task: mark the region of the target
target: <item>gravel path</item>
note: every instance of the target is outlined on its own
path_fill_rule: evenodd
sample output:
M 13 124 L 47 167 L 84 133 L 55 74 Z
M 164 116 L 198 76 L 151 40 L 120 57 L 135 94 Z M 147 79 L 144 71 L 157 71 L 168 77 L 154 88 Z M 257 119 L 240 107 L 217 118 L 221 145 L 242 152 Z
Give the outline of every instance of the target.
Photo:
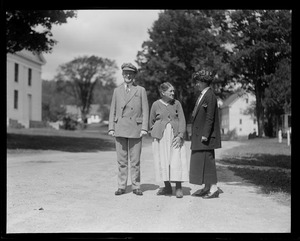
M 234 175 L 225 165 L 218 165 L 219 188 L 223 191 L 219 198 L 207 200 L 190 195 L 200 190 L 200 186 L 187 183 L 183 184 L 184 197 L 180 199 L 175 197 L 155 196 L 161 183 L 155 183 L 151 144 L 143 146 L 142 155 L 141 172 L 143 196 L 137 196 L 131 193 L 131 186 L 129 180 L 126 194 L 121 196 L 115 196 L 117 175 L 116 152 L 92 152 L 78 153 L 54 151 L 28 152 L 22 152 L 7 155 L 7 233 L 78 233 L 94 232 L 98 233 L 149 232 L 225 233 L 289 233 L 291 229 L 291 210 L 290 205 L 285 205 L 264 194 L 255 186 Z M 223 148 L 216 150 L 216 158 L 221 159 L 222 151 L 240 144 L 237 142 L 222 142 Z M 191 143 L 185 142 L 188 148 Z

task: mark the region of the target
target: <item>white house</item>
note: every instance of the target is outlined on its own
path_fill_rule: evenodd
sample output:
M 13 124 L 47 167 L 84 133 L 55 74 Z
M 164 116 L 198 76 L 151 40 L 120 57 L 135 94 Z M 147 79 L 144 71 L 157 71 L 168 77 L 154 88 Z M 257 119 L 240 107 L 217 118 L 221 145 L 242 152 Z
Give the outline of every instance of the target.
M 254 95 L 250 93 L 240 91 L 235 93 L 230 96 L 225 100 L 220 108 L 221 129 L 221 133 L 226 135 L 231 132 L 235 132 L 235 137 L 245 137 L 254 132 L 258 132 L 258 126 L 256 118 L 253 113 L 253 111 L 249 111 L 255 103 L 256 99 Z
M 97 123 L 99 123 L 102 119 L 102 115 L 100 111 L 99 110 L 100 105 L 98 104 L 91 104 L 89 113 L 87 117 L 87 120 L 88 124 Z M 81 116 L 81 112 L 79 108 L 74 105 L 67 105 L 65 106 L 66 110 L 66 113 L 75 117 L 76 119 L 77 117 L 77 121 L 82 121 Z
M 41 77 L 42 67 L 46 62 L 42 54 L 33 53 L 27 50 L 23 50 L 14 54 L 7 53 L 7 126 L 21 126 L 26 128 L 30 128 L 30 121 L 42 121 L 42 82 Z

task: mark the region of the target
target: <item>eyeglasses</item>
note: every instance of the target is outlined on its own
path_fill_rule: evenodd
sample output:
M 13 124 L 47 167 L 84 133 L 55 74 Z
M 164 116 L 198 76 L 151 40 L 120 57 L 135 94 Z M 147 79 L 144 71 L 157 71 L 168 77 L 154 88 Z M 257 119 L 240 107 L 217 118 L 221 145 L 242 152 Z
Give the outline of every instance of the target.
M 132 76 L 136 74 L 132 72 L 131 72 L 123 72 L 122 75 L 125 76 Z

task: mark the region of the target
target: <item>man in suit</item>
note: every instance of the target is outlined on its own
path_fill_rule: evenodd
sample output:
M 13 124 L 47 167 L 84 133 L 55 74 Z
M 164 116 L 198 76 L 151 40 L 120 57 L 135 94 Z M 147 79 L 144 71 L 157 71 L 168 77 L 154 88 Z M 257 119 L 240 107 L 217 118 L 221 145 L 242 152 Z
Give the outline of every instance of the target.
M 215 198 L 219 196 L 219 190 L 217 186 L 217 177 L 215 159 L 215 149 L 221 148 L 221 138 L 219 122 L 219 118 L 217 100 L 215 95 L 210 87 L 210 85 L 213 79 L 212 74 L 210 71 L 204 69 L 193 74 L 192 78 L 196 83 L 196 88 L 201 91 L 192 114 L 192 119 L 191 121 L 192 125 L 191 148 L 190 173 L 190 183 L 200 185 L 205 184 L 205 187 L 198 193 L 194 195 L 200 196 L 206 199 Z
M 147 95 L 144 88 L 135 84 L 134 80 L 137 73 L 137 68 L 130 63 L 125 63 L 121 66 L 124 83 L 115 88 L 112 99 L 109 118 L 109 127 L 108 134 L 115 137 L 118 168 L 118 189 L 115 193 L 115 195 L 120 195 L 124 194 L 126 189 L 128 176 L 128 157 L 130 160 L 130 168 L 132 188 L 134 194 L 139 195 L 143 195 L 143 194 L 140 188 L 140 160 L 142 144 L 142 137 L 147 134 L 148 128 L 149 109 Z

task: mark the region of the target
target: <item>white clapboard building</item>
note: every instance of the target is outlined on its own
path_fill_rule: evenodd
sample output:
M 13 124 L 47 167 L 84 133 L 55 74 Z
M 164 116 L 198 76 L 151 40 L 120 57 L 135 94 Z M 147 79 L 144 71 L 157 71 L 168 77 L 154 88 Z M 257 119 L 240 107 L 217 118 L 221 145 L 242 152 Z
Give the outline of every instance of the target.
M 42 54 L 35 53 L 25 50 L 23 50 L 14 54 L 7 53 L 7 126 L 16 127 L 22 127 L 29 128 L 31 122 L 40 122 L 42 119 L 42 78 L 41 80 L 42 67 L 46 62 Z
M 238 91 L 238 92 L 231 95 L 225 100 L 220 108 L 221 122 L 221 133 L 226 135 L 230 132 L 234 132 L 234 137 L 248 137 L 248 135 L 258 131 L 258 126 L 256 118 L 253 111 L 249 111 L 255 104 L 256 99 L 254 94 L 242 91 Z

